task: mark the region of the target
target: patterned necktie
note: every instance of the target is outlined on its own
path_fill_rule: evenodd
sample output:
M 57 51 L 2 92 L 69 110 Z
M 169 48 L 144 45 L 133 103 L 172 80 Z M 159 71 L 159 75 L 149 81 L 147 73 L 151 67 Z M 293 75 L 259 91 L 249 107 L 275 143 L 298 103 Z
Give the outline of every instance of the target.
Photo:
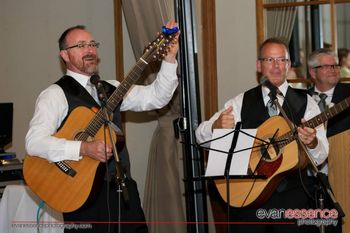
M 266 107 L 267 107 L 268 112 L 270 116 L 273 116 L 278 115 L 277 107 L 273 100 L 277 98 L 276 95 L 276 93 L 273 93 L 271 90 L 269 94 L 270 100 L 268 102 Z
M 323 93 L 319 93 L 320 102 L 319 100 L 318 105 L 320 109 L 322 113 L 323 112 L 324 112 L 327 106 L 326 103 L 326 101 L 325 101 L 328 96 L 326 95 L 328 94 Z

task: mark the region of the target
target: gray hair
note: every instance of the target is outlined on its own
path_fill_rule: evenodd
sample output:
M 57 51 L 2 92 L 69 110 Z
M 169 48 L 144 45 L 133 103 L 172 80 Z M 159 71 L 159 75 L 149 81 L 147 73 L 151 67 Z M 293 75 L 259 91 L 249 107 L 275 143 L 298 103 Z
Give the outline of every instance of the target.
M 333 56 L 336 60 L 337 64 L 339 62 L 338 58 L 336 54 L 333 50 L 326 48 L 322 48 L 314 51 L 310 54 L 308 61 L 308 67 L 311 68 L 321 65 L 319 60 L 321 56 L 326 55 Z
M 258 54 L 258 58 L 261 59 L 262 57 L 262 52 L 264 47 L 268 44 L 277 44 L 281 45 L 286 48 L 287 53 L 287 55 L 286 53 L 288 59 L 290 58 L 289 53 L 289 49 L 285 38 L 276 37 L 272 37 L 265 40 L 259 47 Z

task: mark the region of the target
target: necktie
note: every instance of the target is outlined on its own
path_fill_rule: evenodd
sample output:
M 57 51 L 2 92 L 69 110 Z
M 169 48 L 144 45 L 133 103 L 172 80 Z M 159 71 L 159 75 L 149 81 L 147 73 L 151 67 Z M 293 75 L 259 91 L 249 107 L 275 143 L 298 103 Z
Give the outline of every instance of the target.
M 319 108 L 320 108 L 321 112 L 325 111 L 326 107 L 327 107 L 326 105 L 326 101 L 325 101 L 328 96 L 326 95 L 328 94 L 323 93 L 319 93 L 320 102 L 319 100 L 318 104 Z
M 96 87 L 89 81 L 87 83 L 86 89 L 98 104 L 100 103 L 97 93 Z
M 267 109 L 270 116 L 273 116 L 278 115 L 277 107 L 273 100 L 277 98 L 276 95 L 276 93 L 273 93 L 271 90 L 269 94 L 270 99 L 267 104 Z

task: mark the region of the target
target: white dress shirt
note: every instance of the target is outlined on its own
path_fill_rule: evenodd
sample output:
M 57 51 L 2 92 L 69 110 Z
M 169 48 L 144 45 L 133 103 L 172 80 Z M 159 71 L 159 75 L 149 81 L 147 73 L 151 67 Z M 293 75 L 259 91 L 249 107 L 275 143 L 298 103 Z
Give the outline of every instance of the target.
M 234 121 L 237 122 L 241 121 L 241 112 L 244 93 L 242 93 L 226 102 L 223 109 L 216 113 L 207 121 L 202 122 L 199 126 L 195 131 L 197 140 L 200 143 L 207 141 L 212 139 L 212 126 L 216 119 L 218 119 L 221 113 L 230 106 L 234 107 L 232 111 L 234 117 Z M 328 141 L 326 137 L 326 133 L 323 125 L 319 125 L 316 129 L 317 131 L 316 135 L 318 139 L 318 145 L 313 149 L 308 149 L 314 160 L 317 165 L 322 164 L 326 159 L 328 155 L 329 146 Z M 317 104 L 311 96 L 307 95 L 307 103 L 306 110 L 304 116 L 305 119 L 308 120 L 317 115 L 321 113 Z M 269 90 L 266 86 L 262 86 L 262 93 L 265 106 L 269 100 L 269 95 L 268 97 Z M 279 88 L 284 97 L 285 96 L 288 88 L 288 83 L 285 81 Z M 283 105 L 284 98 L 278 95 L 277 96 L 280 105 Z
M 325 92 L 323 92 L 317 89 L 316 85 L 314 88 L 314 90 L 315 92 L 319 94 L 319 93 L 323 93 L 327 95 L 327 98 L 325 100 L 327 106 L 331 107 L 331 102 L 333 95 L 335 87 L 334 87 L 330 89 Z M 320 97 L 317 95 L 313 95 L 314 100 L 318 103 L 320 101 Z
M 315 92 L 319 93 L 323 93 L 327 95 L 327 96 L 326 100 L 325 98 L 326 106 L 330 107 L 332 106 L 331 101 L 332 100 L 335 87 L 334 87 L 330 89 L 325 92 L 320 91 L 315 85 L 314 90 Z M 328 161 L 326 161 L 319 167 L 319 171 L 324 173 L 328 175 Z M 320 100 L 320 98 L 317 94 L 313 95 L 314 100 L 318 103 Z M 327 126 L 326 128 L 327 122 L 325 122 L 325 130 L 327 130 Z
M 68 112 L 68 103 L 62 88 L 55 84 L 53 84 L 41 92 L 36 102 L 34 115 L 30 123 L 28 132 L 26 136 L 26 149 L 28 154 L 39 156 L 53 162 L 65 160 L 74 160 L 76 161 L 80 159 L 80 148 L 81 142 L 77 141 L 67 140 L 63 138 L 58 138 L 54 136 Z M 177 64 L 168 63 L 163 61 L 159 72 L 155 81 L 151 84 L 146 86 L 138 85 L 134 85 L 129 91 L 124 98 L 120 110 L 123 111 L 145 111 L 162 108 L 170 101 L 178 83 L 176 72 Z M 67 70 L 66 74 L 72 77 L 84 87 L 86 87 L 90 77 Z M 110 84 L 118 86 L 119 82 L 115 80 L 107 80 Z

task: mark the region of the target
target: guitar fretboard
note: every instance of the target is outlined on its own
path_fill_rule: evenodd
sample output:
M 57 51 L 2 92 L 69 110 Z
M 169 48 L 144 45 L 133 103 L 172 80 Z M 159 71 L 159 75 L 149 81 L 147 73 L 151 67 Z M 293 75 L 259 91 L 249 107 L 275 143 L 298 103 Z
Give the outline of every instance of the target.
M 154 59 L 155 53 L 159 50 L 160 44 L 168 43 L 169 41 L 162 37 L 157 41 L 158 45 L 154 42 L 152 47 L 147 51 L 146 51 L 129 72 L 128 74 L 108 99 L 105 107 L 109 113 L 112 113 L 129 90 L 134 83 L 139 79 L 143 71 L 151 60 Z M 84 131 L 84 133 L 79 135 L 77 139 L 81 141 L 86 141 L 90 137 L 95 136 L 98 131 L 105 122 L 105 114 L 101 108 L 96 114 Z
M 331 118 L 345 110 L 350 107 L 350 97 L 348 97 L 346 98 L 337 104 L 325 111 L 309 120 L 302 125 L 304 126 L 314 128 L 330 119 Z
M 315 128 L 328 120 L 338 114 L 350 107 L 350 97 L 348 97 L 343 100 L 327 110 L 312 118 L 306 122 L 301 125 L 304 127 Z M 281 147 L 285 146 L 294 140 L 295 140 L 295 136 L 294 132 L 290 131 L 289 132 L 278 137 L 274 140 L 279 143 L 277 144 Z

